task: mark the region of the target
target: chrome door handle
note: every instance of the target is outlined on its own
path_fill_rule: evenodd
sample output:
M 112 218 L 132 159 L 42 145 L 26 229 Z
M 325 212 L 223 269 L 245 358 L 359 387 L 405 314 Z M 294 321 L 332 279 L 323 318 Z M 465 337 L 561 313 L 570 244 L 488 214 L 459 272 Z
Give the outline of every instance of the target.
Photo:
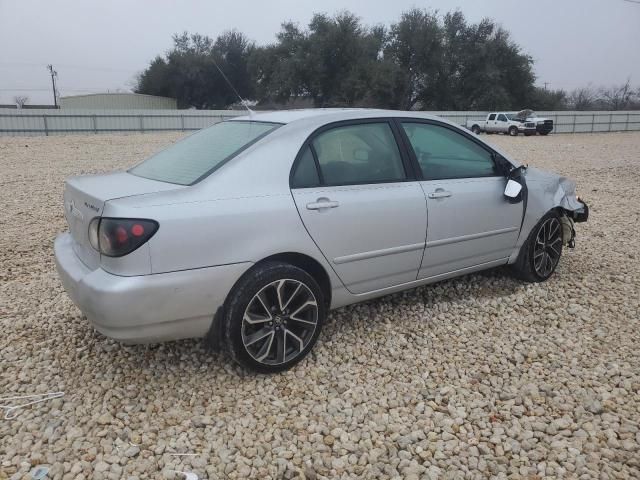
M 437 189 L 437 190 L 428 194 L 428 198 L 434 199 L 439 198 L 443 198 L 452 196 L 452 192 L 450 191 L 446 191 L 442 189 Z
M 339 202 L 335 201 L 331 201 L 326 198 L 320 198 L 315 202 L 309 203 L 305 206 L 309 210 L 322 210 L 326 209 L 335 208 L 339 206 Z

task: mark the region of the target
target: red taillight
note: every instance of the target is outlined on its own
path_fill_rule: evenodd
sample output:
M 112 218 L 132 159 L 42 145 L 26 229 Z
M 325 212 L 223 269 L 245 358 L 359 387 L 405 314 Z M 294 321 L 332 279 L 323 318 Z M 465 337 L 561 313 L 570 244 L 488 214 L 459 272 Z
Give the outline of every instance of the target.
M 152 220 L 140 219 L 110 218 L 105 217 L 93 219 L 90 225 L 90 230 L 89 234 L 90 238 L 96 237 L 97 242 L 91 241 L 92 246 L 98 250 L 101 254 L 112 257 L 118 257 L 126 255 L 134 251 L 150 239 L 155 234 L 159 227 L 158 223 Z
M 131 232 L 134 236 L 139 237 L 143 235 L 145 231 L 143 226 L 141 224 L 137 223 L 131 227 Z

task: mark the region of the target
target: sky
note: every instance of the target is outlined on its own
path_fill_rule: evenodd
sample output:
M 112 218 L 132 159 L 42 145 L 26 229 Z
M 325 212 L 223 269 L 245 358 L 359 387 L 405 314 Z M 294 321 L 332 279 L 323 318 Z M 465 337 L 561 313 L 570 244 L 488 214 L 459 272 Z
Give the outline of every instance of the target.
M 489 16 L 511 32 L 513 38 L 535 61 L 534 67 L 538 85 L 569 90 L 583 86 L 609 86 L 624 83 L 629 77 L 634 85 L 640 85 L 640 4 L 630 0 L 433 0 L 426 2 L 411 0 L 208 0 L 54 0 L 0 0 L 0 103 L 12 103 L 15 95 L 29 96 L 30 103 L 52 103 L 51 82 L 46 66 L 52 63 L 58 73 L 58 85 L 61 96 L 130 89 L 136 74 L 144 69 L 154 57 L 167 51 L 172 45 L 172 34 L 186 30 L 215 37 L 226 30 L 237 28 L 259 44 L 273 42 L 282 22 L 288 19 L 306 26 L 314 12 L 333 13 L 346 9 L 355 13 L 368 25 L 390 24 L 397 20 L 402 12 L 414 7 L 434 9 L 444 12 L 460 9 L 473 23 Z

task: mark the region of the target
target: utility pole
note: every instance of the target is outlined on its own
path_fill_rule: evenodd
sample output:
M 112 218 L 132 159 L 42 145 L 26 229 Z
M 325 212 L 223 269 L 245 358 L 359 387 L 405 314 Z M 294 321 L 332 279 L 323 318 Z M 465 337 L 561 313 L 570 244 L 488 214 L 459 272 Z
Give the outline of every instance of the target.
M 52 82 L 52 86 L 54 102 L 54 105 L 56 109 L 58 108 L 57 99 L 57 90 L 56 85 L 57 71 L 55 71 L 52 64 L 49 64 L 47 67 L 50 73 Z
M 547 90 L 547 88 L 550 82 L 544 82 L 544 89 Z

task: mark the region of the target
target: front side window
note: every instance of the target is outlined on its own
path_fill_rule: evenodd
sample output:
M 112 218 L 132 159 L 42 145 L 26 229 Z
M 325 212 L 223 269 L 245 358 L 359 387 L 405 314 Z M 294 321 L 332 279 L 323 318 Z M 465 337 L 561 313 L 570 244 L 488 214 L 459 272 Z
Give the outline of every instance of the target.
M 504 114 L 500 114 L 498 117 L 498 121 L 501 121 L 506 122 L 507 120 L 506 116 Z
M 402 181 L 406 176 L 400 153 L 394 136 L 389 123 L 381 122 L 336 127 L 321 133 L 313 139 L 312 144 L 315 151 L 324 185 L 360 184 Z
M 277 128 L 279 124 L 262 122 L 240 121 L 225 121 L 200 131 L 169 147 L 129 170 L 133 174 L 144 178 L 183 185 L 190 185 L 204 178 L 229 159 L 251 144 Z
M 497 172 L 491 153 L 476 143 L 452 129 L 437 125 L 422 123 L 403 122 L 402 126 L 408 137 L 419 164 L 424 180 L 432 180 L 496 176 Z

